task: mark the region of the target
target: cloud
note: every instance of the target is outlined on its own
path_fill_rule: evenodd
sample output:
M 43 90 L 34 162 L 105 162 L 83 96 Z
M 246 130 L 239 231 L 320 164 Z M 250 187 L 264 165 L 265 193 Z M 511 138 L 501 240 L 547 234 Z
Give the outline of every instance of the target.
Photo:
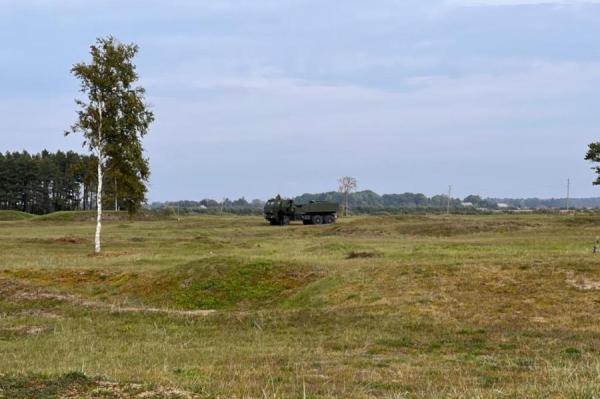
M 503 196 L 506 192 L 551 195 L 553 173 L 566 173 L 576 177 L 588 171 L 582 155 L 586 144 L 594 139 L 595 133 L 591 126 L 595 117 L 595 87 L 600 86 L 600 64 L 529 62 L 504 73 L 497 72 L 457 77 L 429 76 L 406 79 L 407 90 L 390 90 L 354 85 L 326 85 L 291 79 L 250 79 L 246 76 L 227 76 L 198 82 L 195 76 L 180 76 L 176 83 L 167 80 L 161 83 L 169 86 L 173 83 L 193 94 L 187 97 L 173 96 L 151 98 L 157 114 L 157 123 L 148 139 L 148 148 L 155 167 L 160 171 L 153 184 L 156 193 L 177 192 L 177 185 L 167 179 L 170 171 L 211 170 L 217 165 L 224 179 L 206 184 L 205 190 L 214 190 L 226 180 L 236 187 L 236 193 L 257 196 L 261 195 L 252 184 L 268 169 L 271 179 L 261 182 L 259 190 L 295 193 L 311 190 L 327 189 L 326 183 L 338 174 L 348 173 L 357 175 L 371 188 L 385 192 L 403 189 L 432 192 L 432 187 L 442 186 L 453 178 L 465 190 Z M 181 179 L 193 181 L 195 177 L 182 172 Z M 516 183 L 508 177 L 520 176 Z M 272 171 L 270 165 L 282 165 Z M 483 177 L 492 176 L 493 183 Z M 156 92 L 149 86 L 149 93 Z
M 0 56 L 0 118 L 4 122 L 3 149 L 79 148 L 80 138 L 62 138 L 62 131 L 73 121 L 78 84 L 68 72 L 71 63 L 88 58 L 88 46 L 97 36 L 109 33 L 141 45 L 137 68 L 157 119 L 145 141 L 153 168 L 151 199 L 215 196 L 265 196 L 274 192 L 293 193 L 330 189 L 338 175 L 353 174 L 361 180 L 361 186 L 384 192 L 407 190 L 433 193 L 451 181 L 466 191 L 498 195 L 548 195 L 540 187 L 552 187 L 554 179 L 579 176 L 584 182 L 589 171 L 582 158 L 586 143 L 596 138 L 600 77 L 599 15 L 582 6 L 600 1 L 382 0 L 370 5 L 361 0 L 324 2 L 317 0 L 221 0 L 164 2 L 156 0 L 89 2 L 70 0 L 0 1 Z M 469 7 L 544 4 L 550 7 Z M 562 8 L 573 3 L 582 7 Z

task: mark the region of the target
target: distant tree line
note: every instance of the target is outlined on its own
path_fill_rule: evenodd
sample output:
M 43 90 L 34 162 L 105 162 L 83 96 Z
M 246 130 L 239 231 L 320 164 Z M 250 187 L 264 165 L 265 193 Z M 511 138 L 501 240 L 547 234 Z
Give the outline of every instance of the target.
M 387 194 L 381 195 L 369 190 L 351 193 L 348 198 L 349 208 L 355 212 L 371 213 L 378 211 L 388 211 L 392 212 L 395 210 L 410 211 L 429 210 L 434 211 L 446 208 L 448 201 L 448 195 L 436 195 L 429 197 L 420 193 Z M 483 198 L 478 195 L 469 195 L 463 199 L 455 198 L 450 199 L 451 210 L 464 212 L 475 211 L 490 211 L 502 209 L 531 209 L 535 210 L 550 209 L 561 209 L 566 207 L 567 203 L 566 198 L 541 199 L 537 198 L 518 199 L 512 198 Z M 313 200 L 320 201 L 331 201 L 342 203 L 345 199 L 342 193 L 332 191 L 327 193 L 305 194 L 295 197 L 295 201 L 306 202 Z M 600 208 L 600 198 L 571 198 L 569 202 L 572 208 Z
M 96 208 L 97 182 L 97 157 L 90 155 L 84 155 L 71 151 L 66 152 L 58 151 L 54 153 L 45 150 L 37 154 L 31 154 L 26 151 L 0 153 L 0 210 L 15 210 L 37 214 L 43 214 L 58 211 L 83 210 L 91 210 Z M 123 174 L 118 168 L 108 168 L 103 180 L 105 185 L 103 203 L 112 209 L 127 209 L 130 188 Z
M 96 183 L 93 172 L 97 164 L 96 159 L 91 156 L 81 155 L 71 151 L 67 152 L 59 151 L 55 153 L 44 151 L 38 154 L 32 154 L 24 152 L 8 152 L 4 154 L 0 153 L 0 209 L 17 210 L 25 212 L 40 214 L 64 210 L 89 209 L 95 191 Z
M 370 213 L 376 211 L 387 211 L 392 212 L 396 210 L 414 211 L 419 210 L 437 210 L 446 209 L 448 202 L 448 196 L 444 195 L 437 195 L 430 197 L 420 193 L 386 194 L 380 195 L 370 190 L 365 190 L 349 194 L 348 199 L 348 206 L 351 211 L 355 213 Z M 304 194 L 295 198 L 297 202 L 320 201 L 331 201 L 341 203 L 346 200 L 343 193 L 331 191 L 329 192 L 314 194 Z M 464 208 L 463 204 L 463 200 L 451 197 L 450 202 L 451 209 L 455 209 Z M 480 200 L 478 204 L 473 204 L 474 207 L 480 206 L 493 207 L 495 204 L 485 202 L 484 200 Z
M 212 199 L 203 199 L 199 201 L 186 200 L 178 201 L 156 202 L 151 203 L 148 208 L 152 210 L 160 210 L 172 213 L 189 214 L 213 214 L 228 213 L 244 215 L 256 215 L 261 214 L 265 203 L 263 200 L 257 199 L 249 201 L 243 197 L 233 200 L 226 198 L 220 201 Z
M 448 202 L 448 195 L 437 195 L 429 197 L 420 193 L 387 194 L 381 195 L 369 190 L 348 193 L 348 205 L 350 213 L 359 214 L 382 213 L 445 213 Z M 450 198 L 450 208 L 453 213 L 477 213 L 512 209 L 516 210 L 523 209 L 541 210 L 548 209 L 561 209 L 566 207 L 566 199 L 548 199 L 530 198 L 526 199 L 494 198 L 483 198 L 477 195 L 469 195 L 463 199 L 455 198 Z M 264 201 L 256 199 L 248 202 L 244 197 L 236 200 L 227 199 L 220 201 L 209 199 L 204 199 L 200 201 L 187 201 L 155 202 L 150 205 L 150 209 L 174 212 L 178 211 L 182 214 L 199 213 L 215 214 L 222 213 L 229 213 L 250 215 L 262 213 Z M 294 198 L 295 202 L 304 203 L 311 201 L 331 201 L 344 204 L 346 199 L 346 192 L 330 192 L 300 195 Z M 570 199 L 570 207 L 575 208 L 600 208 L 600 198 Z

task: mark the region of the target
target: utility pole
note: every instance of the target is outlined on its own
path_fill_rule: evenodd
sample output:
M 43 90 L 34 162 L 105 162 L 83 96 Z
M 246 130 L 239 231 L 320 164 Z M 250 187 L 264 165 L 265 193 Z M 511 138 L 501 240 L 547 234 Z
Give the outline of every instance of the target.
M 447 205 L 447 210 L 446 214 L 449 214 L 450 212 L 451 192 L 452 194 L 452 185 L 450 185 L 449 188 L 448 192 Z
M 570 179 L 571 178 L 567 179 L 567 191 L 566 204 L 566 208 L 568 214 L 570 207 Z

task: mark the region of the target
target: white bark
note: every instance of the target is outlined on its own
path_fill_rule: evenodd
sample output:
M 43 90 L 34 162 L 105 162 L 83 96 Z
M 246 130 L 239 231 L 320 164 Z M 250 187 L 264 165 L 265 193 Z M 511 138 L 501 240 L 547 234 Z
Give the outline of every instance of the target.
M 103 175 L 102 164 L 101 151 L 98 151 L 98 177 L 97 194 L 96 198 L 97 202 L 97 222 L 95 236 L 95 253 L 100 253 L 101 249 L 101 239 L 102 217 L 102 183 Z
M 104 156 L 102 134 L 102 124 L 103 112 L 101 101 L 98 105 L 99 118 L 98 139 L 96 146 L 98 161 L 98 167 L 97 172 L 98 176 L 97 193 L 97 221 L 95 237 L 95 253 L 99 254 L 101 250 L 101 239 L 102 217 L 102 203 L 103 169 Z
M 344 216 L 347 217 L 348 215 L 348 201 L 349 193 L 347 190 L 345 193 L 345 199 Z
M 344 194 L 344 217 L 348 216 L 348 208 L 349 194 L 357 188 L 357 182 L 355 178 L 346 176 L 338 179 L 339 187 L 337 191 Z

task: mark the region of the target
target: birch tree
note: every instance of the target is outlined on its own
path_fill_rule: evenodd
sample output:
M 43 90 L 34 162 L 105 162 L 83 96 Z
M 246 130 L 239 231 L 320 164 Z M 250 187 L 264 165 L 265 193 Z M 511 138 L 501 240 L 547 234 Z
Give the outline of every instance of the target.
M 87 96 L 87 100 L 75 99 L 76 104 L 79 108 L 77 121 L 66 134 L 81 133 L 84 139 L 83 145 L 93 152 L 98 161 L 97 170 L 97 211 L 95 241 L 95 252 L 100 254 L 101 248 L 102 213 L 103 205 L 103 180 L 107 167 L 116 175 L 123 176 L 124 185 L 127 189 L 127 209 L 134 213 L 145 199 L 146 186 L 149 176 L 148 160 L 143 156 L 142 140 L 154 118 L 144 101 L 145 89 L 135 85 L 138 79 L 133 59 L 139 50 L 136 44 L 124 44 L 110 36 L 105 38 L 98 38 L 95 44 L 90 47 L 91 63 L 76 63 L 70 71 L 80 82 L 80 91 Z
M 354 191 L 357 187 L 357 180 L 352 177 L 346 176 L 338 179 L 338 191 L 344 195 L 345 204 L 344 209 L 344 216 L 348 216 L 348 208 L 349 194 Z

